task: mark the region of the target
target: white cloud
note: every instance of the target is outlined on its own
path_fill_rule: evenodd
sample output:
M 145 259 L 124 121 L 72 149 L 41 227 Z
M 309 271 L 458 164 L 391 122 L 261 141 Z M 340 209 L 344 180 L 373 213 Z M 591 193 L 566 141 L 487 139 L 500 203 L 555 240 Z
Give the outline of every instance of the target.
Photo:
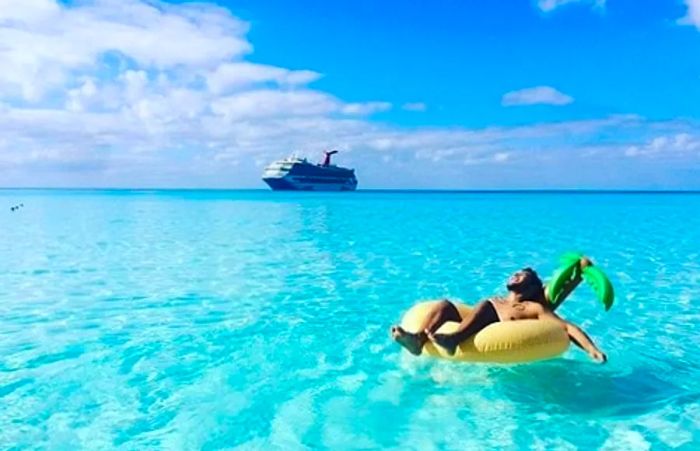
M 216 114 L 232 119 L 242 119 L 264 117 L 302 116 L 325 115 L 337 111 L 340 107 L 340 101 L 329 95 L 316 91 L 309 90 L 293 91 L 258 90 L 245 92 L 215 100 L 212 104 L 212 111 Z
M 689 154 L 694 154 L 700 157 L 700 137 L 686 133 L 680 133 L 672 136 L 662 136 L 656 137 L 644 145 L 636 145 L 630 146 L 625 150 L 625 155 L 629 157 L 649 157 L 662 156 L 668 158 L 675 156 L 683 156 Z
M 84 110 L 87 104 L 88 104 L 94 99 L 97 94 L 97 88 L 94 81 L 92 79 L 88 79 L 78 88 L 68 90 L 66 105 L 67 110 L 76 112 Z
M 367 102 L 363 103 L 351 103 L 346 105 L 341 109 L 342 113 L 350 115 L 368 115 L 377 112 L 388 111 L 392 107 L 391 103 L 385 102 Z
M 391 184 L 406 179 L 414 186 L 434 187 L 442 182 L 454 187 L 509 183 L 509 179 L 492 175 L 495 170 L 525 173 L 533 167 L 571 165 L 577 171 L 570 183 L 600 174 L 600 158 L 631 160 L 624 153 L 633 145 L 644 151 L 656 134 L 700 136 L 691 126 L 654 124 L 653 136 L 648 122 L 636 116 L 616 116 L 592 120 L 481 129 L 426 127 L 405 128 L 368 120 L 365 116 L 392 108 L 388 101 L 347 102 L 332 94 L 308 87 L 321 76 L 318 72 L 251 63 L 244 58 L 253 49 L 246 36 L 248 25 L 224 9 L 205 4 L 171 4 L 148 1 L 89 0 L 68 4 L 51 0 L 0 0 L 0 126 L 0 172 L 2 185 L 97 186 L 261 186 L 259 166 L 297 149 L 313 159 L 321 148 L 342 148 L 341 163 L 357 166 L 363 186 L 386 182 L 387 164 L 392 171 Z M 510 94 L 515 103 L 563 103 L 572 99 L 551 88 L 541 87 Z M 601 146 L 580 147 L 579 142 L 595 142 L 598 135 L 611 136 L 622 129 L 628 138 Z M 595 164 L 586 173 L 587 155 L 597 152 Z M 421 111 L 423 103 L 403 104 L 404 109 Z M 679 146 L 691 146 L 682 138 L 667 138 Z M 541 171 L 537 174 L 559 175 L 563 170 Z M 542 187 L 549 182 L 539 176 L 535 183 Z M 656 157 L 650 153 L 639 163 Z
M 361 116 L 383 111 L 390 109 L 392 104 L 386 102 L 344 103 L 333 96 L 322 92 L 307 89 L 288 91 L 267 89 L 242 92 L 212 100 L 211 109 L 214 114 L 222 116 L 230 120 L 243 120 L 255 118 L 295 117 L 308 116 L 324 116 L 334 113 Z
M 464 165 L 469 166 L 495 164 L 502 164 L 508 162 L 511 158 L 511 153 L 505 152 L 498 152 L 493 154 L 478 155 L 472 156 L 467 156 L 462 162 Z
M 95 70 L 99 68 L 101 58 L 110 54 L 145 68 L 164 69 L 183 67 L 191 69 L 213 67 L 227 59 L 244 55 L 252 49 L 245 37 L 247 25 L 220 8 L 204 4 L 175 5 L 137 0 L 100 0 L 80 3 L 76 6 L 63 6 L 54 0 L 0 0 L 0 59 L 3 63 L 0 73 L 0 94 L 19 96 L 27 100 L 38 101 L 49 91 L 63 88 L 77 71 Z
M 539 9 L 544 12 L 550 12 L 560 7 L 567 5 L 579 3 L 592 4 L 597 8 L 601 8 L 601 9 L 605 7 L 606 0 L 538 0 L 537 4 Z
M 509 160 L 511 156 L 511 154 L 506 152 L 500 152 L 495 154 L 494 153 L 493 160 L 497 162 L 504 162 Z
M 427 105 L 424 103 L 420 102 L 417 102 L 413 103 L 406 103 L 401 107 L 405 110 L 408 111 L 423 112 L 427 110 Z
M 293 71 L 277 67 L 259 64 L 255 64 L 244 62 L 237 62 L 235 63 L 225 63 L 219 66 L 217 69 L 207 76 L 207 82 L 210 89 L 215 93 L 221 93 L 229 90 L 242 88 L 261 83 L 271 82 L 281 86 L 290 86 L 305 85 L 318 79 L 321 75 L 313 71 L 305 70 Z
M 685 25 L 693 25 L 700 30 L 700 0 L 684 0 L 687 7 L 687 14 L 683 18 L 679 19 L 679 23 Z
M 0 21 L 21 24 L 43 22 L 58 15 L 61 9 L 57 3 L 51 0 L 25 0 L 21 1 L 11 0 L 0 0 Z
M 547 86 L 537 86 L 539 87 L 528 88 L 509 92 L 504 95 L 501 102 L 505 106 L 532 105 L 539 104 L 556 105 L 560 106 L 572 103 L 574 99 L 567 95 L 562 93 L 554 88 Z

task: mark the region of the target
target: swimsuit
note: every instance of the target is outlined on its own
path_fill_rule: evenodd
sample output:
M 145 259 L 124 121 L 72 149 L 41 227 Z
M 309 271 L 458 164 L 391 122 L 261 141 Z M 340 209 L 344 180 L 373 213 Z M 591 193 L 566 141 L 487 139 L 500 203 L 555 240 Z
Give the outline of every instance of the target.
M 479 332 L 491 324 L 501 322 L 492 300 L 486 300 L 483 304 L 472 318 L 471 324 L 467 328 L 462 331 L 457 333 L 461 340 L 460 341 L 472 336 Z
M 481 327 L 483 328 L 493 323 L 499 322 L 501 321 L 496 308 L 492 300 L 490 299 L 486 301 L 483 309 L 479 316 L 479 323 L 486 323 Z

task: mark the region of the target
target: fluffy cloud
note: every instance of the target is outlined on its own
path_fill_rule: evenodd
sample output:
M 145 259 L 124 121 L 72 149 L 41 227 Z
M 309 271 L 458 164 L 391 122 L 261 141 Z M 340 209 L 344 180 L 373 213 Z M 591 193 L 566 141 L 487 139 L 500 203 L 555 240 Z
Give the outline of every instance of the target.
M 6 102 L 0 110 L 0 126 L 4 137 L 0 145 L 0 165 L 7 169 L 21 170 L 22 165 L 63 168 L 62 163 L 76 167 L 80 158 L 89 163 L 85 167 L 108 167 L 110 161 L 125 166 L 142 163 L 146 151 L 150 160 L 172 165 L 167 153 L 188 147 L 191 158 L 198 159 L 197 153 L 215 157 L 235 149 L 239 152 L 267 147 L 257 141 L 283 136 L 285 132 L 279 121 L 310 118 L 328 128 L 344 116 L 365 116 L 392 108 L 388 102 L 346 103 L 334 96 L 306 87 L 322 75 L 312 70 L 295 70 L 247 62 L 242 58 L 253 49 L 245 37 L 249 26 L 224 9 L 207 4 L 176 5 L 142 0 L 98 0 L 66 5 L 53 0 L 0 0 L 0 60 L 4 62 L 0 75 L 0 99 Z
M 549 12 L 554 10 L 562 6 L 572 4 L 579 3 L 583 3 L 592 4 L 598 8 L 604 8 L 605 6 L 606 0 L 539 0 L 537 5 L 540 10 L 544 12 Z
M 666 158 L 671 158 L 675 156 L 685 156 L 689 154 L 700 156 L 700 138 L 687 133 L 681 133 L 671 136 L 660 136 L 655 138 L 643 145 L 634 145 L 627 148 L 624 154 L 629 157 L 651 157 L 661 155 Z
M 655 138 L 646 120 L 635 116 L 616 116 L 592 120 L 478 129 L 426 127 L 406 128 L 370 120 L 367 116 L 392 109 L 392 104 L 376 99 L 364 102 L 348 102 L 312 86 L 322 76 L 311 68 L 284 68 L 245 60 L 253 48 L 247 39 L 248 25 L 232 15 L 230 11 L 206 4 L 170 4 L 141 0 L 96 0 L 66 4 L 52 0 L 0 0 L 0 116 L 0 183 L 7 186 L 260 186 L 261 165 L 296 150 L 311 157 L 322 148 L 341 148 L 340 163 L 357 167 L 364 187 L 389 183 L 419 187 L 506 187 L 514 179 L 507 174 L 525 174 L 537 167 L 537 186 L 551 186 L 568 164 L 577 172 L 571 183 L 598 177 L 601 159 L 631 161 L 625 154 L 635 146 L 642 153 Z M 541 87 L 504 95 L 504 103 L 565 103 L 572 99 L 551 88 Z M 660 124 L 654 124 L 653 132 L 663 136 L 696 135 L 693 124 Z M 619 136 L 628 137 L 595 145 L 598 136 Z M 424 111 L 423 103 L 402 105 L 405 110 Z M 586 155 L 596 153 L 596 165 L 588 165 Z M 497 168 L 504 177 L 495 177 L 490 170 Z
M 54 0 L 0 0 L 0 61 L 4 62 L 0 76 L 0 94 L 18 97 L 31 101 L 39 101 L 53 90 L 61 91 L 72 82 L 75 75 L 87 72 L 95 72 L 114 69 L 106 66 L 106 58 L 116 59 L 123 66 L 135 65 L 149 69 L 165 69 L 186 68 L 190 70 L 216 67 L 222 61 L 241 56 L 251 51 L 252 47 L 246 39 L 247 25 L 222 9 L 209 5 L 192 4 L 173 5 L 135 0 L 99 0 L 66 6 Z
M 700 0 L 684 0 L 687 7 L 687 14 L 683 18 L 679 19 L 679 23 L 686 25 L 692 25 L 699 29 L 700 29 Z
M 259 64 L 255 64 L 244 62 L 238 62 L 236 63 L 226 63 L 221 65 L 214 71 L 206 76 L 208 85 L 211 91 L 215 93 L 220 93 L 230 90 L 243 88 L 262 83 L 273 83 L 278 86 L 292 86 L 305 85 L 318 79 L 321 75 L 316 72 L 308 70 L 293 71 L 277 67 Z
M 560 106 L 572 103 L 574 99 L 567 95 L 562 93 L 554 88 L 547 86 L 537 86 L 539 87 L 528 88 L 509 92 L 504 95 L 502 99 L 502 105 L 507 106 L 532 105 L 539 104 L 556 105 Z
M 337 110 L 340 104 L 338 100 L 324 93 L 309 90 L 295 91 L 258 90 L 249 91 L 215 100 L 212 104 L 212 112 L 217 115 L 236 120 L 269 117 L 302 116 L 308 116 L 325 115 Z
M 342 107 L 342 112 L 349 115 L 366 115 L 371 114 L 377 112 L 388 111 L 392 107 L 391 103 L 385 102 L 367 102 L 365 103 L 354 103 L 348 104 Z

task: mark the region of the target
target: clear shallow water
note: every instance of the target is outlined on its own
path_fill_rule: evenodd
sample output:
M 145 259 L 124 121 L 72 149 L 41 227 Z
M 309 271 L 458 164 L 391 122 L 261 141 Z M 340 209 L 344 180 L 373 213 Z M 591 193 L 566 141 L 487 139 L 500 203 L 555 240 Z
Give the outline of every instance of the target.
M 338 195 L 253 192 L 0 191 L 0 448 L 311 449 L 319 448 L 498 449 L 695 449 L 700 441 L 700 313 L 694 305 L 700 300 L 700 195 L 352 193 Z M 606 314 L 585 285 L 561 308 L 562 315 L 581 324 L 610 357 L 605 367 L 591 362 L 574 347 L 563 358 L 543 363 L 513 366 L 468 365 L 412 358 L 389 340 L 387 330 L 415 300 L 444 297 L 471 302 L 499 291 L 512 270 L 531 264 L 545 277 L 554 272 L 559 254 L 574 249 L 586 251 L 612 278 L 617 290 L 616 306 Z M 25 207 L 13 213 L 9 208 L 21 202 Z

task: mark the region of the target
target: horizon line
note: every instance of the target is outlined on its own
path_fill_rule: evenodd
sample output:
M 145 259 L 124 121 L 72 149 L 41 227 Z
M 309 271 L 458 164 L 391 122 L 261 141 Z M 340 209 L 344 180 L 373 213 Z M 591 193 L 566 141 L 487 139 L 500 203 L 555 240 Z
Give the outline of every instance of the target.
M 170 192 L 183 191 L 192 192 L 196 191 L 211 192 L 234 192 L 303 193 L 325 193 L 332 194 L 347 193 L 438 193 L 469 193 L 482 194 L 553 193 L 590 194 L 700 194 L 700 189 L 650 189 L 628 188 L 613 189 L 609 188 L 541 188 L 505 189 L 470 189 L 412 188 L 371 188 L 337 192 L 331 191 L 275 191 L 263 188 L 201 188 L 185 187 L 181 188 L 163 187 L 32 187 L 0 187 L 0 191 L 153 191 Z

